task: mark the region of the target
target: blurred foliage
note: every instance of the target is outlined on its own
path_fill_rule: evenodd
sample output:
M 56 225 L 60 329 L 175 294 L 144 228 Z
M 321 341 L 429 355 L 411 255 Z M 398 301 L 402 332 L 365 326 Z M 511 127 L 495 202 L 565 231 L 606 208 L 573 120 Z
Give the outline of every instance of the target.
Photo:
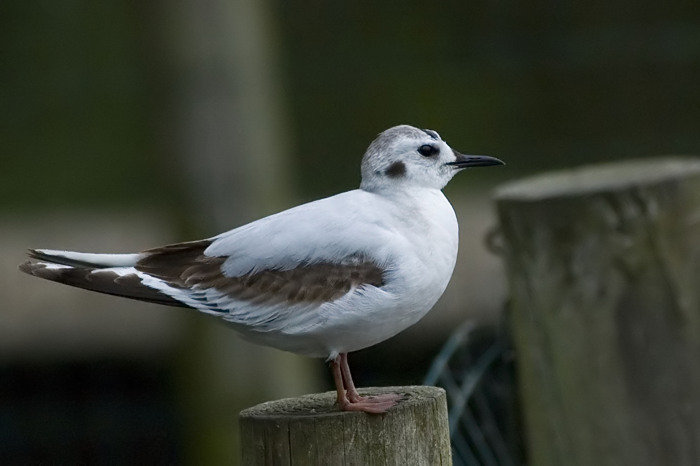
M 394 124 L 407 123 L 436 129 L 455 147 L 465 152 L 494 154 L 508 161 L 508 171 L 480 173 L 480 178 L 617 158 L 700 152 L 700 23 L 699 2 L 626 2 L 571 5 L 557 2 L 439 2 L 428 7 L 416 1 L 394 2 L 291 2 L 272 0 L 269 4 L 278 29 L 277 43 L 296 154 L 298 183 L 305 198 L 328 194 L 356 186 L 359 179 L 358 160 L 374 134 Z M 0 39 L 3 45 L 0 143 L 3 149 L 0 194 L 3 207 L 122 202 L 163 201 L 174 174 L 156 130 L 163 126 L 163 101 L 169 92 L 160 51 L 153 38 L 159 19 L 138 2 L 87 2 L 83 0 L 22 2 L 11 0 L 0 4 Z
M 357 157 L 371 135 L 386 127 L 405 122 L 437 129 L 445 139 L 462 152 L 495 154 L 508 162 L 508 174 L 617 158 L 695 152 L 700 148 L 700 22 L 699 2 L 622 2 L 572 5 L 558 2 L 437 2 L 428 7 L 418 2 L 311 2 L 306 5 L 278 0 L 282 28 L 295 134 L 299 137 L 302 186 L 332 193 L 335 180 L 317 173 L 352 173 L 357 180 Z M 505 171 L 479 173 L 479 177 L 502 175 Z
M 150 103 L 141 44 L 135 30 L 138 19 L 128 3 L 115 1 L 89 2 L 79 0 L 24 2 L 10 0 L 0 4 L 0 42 L 3 50 L 0 71 L 0 104 L 3 110 L 0 119 L 0 144 L 3 154 L 0 175 L 0 208 L 49 207 L 67 203 L 74 205 L 97 205 L 107 202 L 135 203 L 158 192 L 159 178 L 156 174 L 152 135 L 149 127 Z

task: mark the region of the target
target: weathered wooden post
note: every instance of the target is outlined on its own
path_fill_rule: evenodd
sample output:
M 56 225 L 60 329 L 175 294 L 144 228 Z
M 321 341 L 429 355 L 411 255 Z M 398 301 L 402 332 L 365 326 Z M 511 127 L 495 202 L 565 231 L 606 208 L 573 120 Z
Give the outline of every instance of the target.
M 335 391 L 263 403 L 240 412 L 240 424 L 243 464 L 253 466 L 269 465 L 312 466 L 356 465 L 360 466 L 385 465 L 447 466 L 452 464 L 445 391 L 438 387 L 410 386 L 360 389 L 360 394 L 367 395 L 391 392 L 404 394 L 404 400 L 384 414 L 378 415 L 356 412 L 341 412 L 334 407 Z
M 556 465 L 700 465 L 700 160 L 688 158 L 662 158 L 601 165 L 545 175 L 506 185 L 496 195 L 511 292 L 510 321 L 516 347 L 530 464 L 541 466 Z

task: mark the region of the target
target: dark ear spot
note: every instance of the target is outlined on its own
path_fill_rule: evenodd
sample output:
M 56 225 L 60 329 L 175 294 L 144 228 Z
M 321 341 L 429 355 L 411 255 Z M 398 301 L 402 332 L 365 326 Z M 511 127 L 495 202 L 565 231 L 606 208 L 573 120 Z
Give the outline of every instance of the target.
M 386 175 L 391 178 L 396 178 L 404 176 L 406 172 L 406 167 L 404 163 L 400 161 L 398 161 L 391 164 L 385 171 Z

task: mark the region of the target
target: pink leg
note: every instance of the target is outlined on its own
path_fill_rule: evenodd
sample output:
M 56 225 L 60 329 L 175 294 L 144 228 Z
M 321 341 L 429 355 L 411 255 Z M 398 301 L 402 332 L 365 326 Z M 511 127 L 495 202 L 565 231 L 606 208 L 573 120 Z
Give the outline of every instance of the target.
M 362 400 L 362 398 L 357 391 L 352 378 L 347 358 L 347 353 L 343 353 L 339 355 L 340 362 L 339 360 L 340 368 L 341 372 L 348 399 L 352 402 L 357 402 Z
M 336 359 L 332 361 L 332 369 L 337 392 L 337 402 L 341 410 L 356 411 L 362 411 L 370 413 L 384 413 L 390 408 L 402 397 L 397 394 L 385 394 L 369 397 L 364 397 L 360 396 L 353 383 L 347 359 L 347 353 L 342 353 Z
M 347 400 L 344 387 L 343 379 L 341 371 L 340 364 L 337 362 L 338 358 L 331 361 L 331 367 L 335 385 L 337 393 L 337 399 L 336 403 L 340 406 L 342 411 L 343 405 L 347 403 Z

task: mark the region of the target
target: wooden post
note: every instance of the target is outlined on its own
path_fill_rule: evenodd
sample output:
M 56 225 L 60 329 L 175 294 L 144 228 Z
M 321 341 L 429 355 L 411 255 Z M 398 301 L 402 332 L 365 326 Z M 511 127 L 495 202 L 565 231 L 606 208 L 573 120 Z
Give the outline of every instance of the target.
M 504 186 L 496 195 L 511 293 L 510 322 L 515 341 L 519 378 L 531 464 L 540 466 L 559 465 L 700 465 L 700 160 L 687 158 L 659 158 L 594 166 L 536 177 Z
M 445 390 L 436 387 L 411 386 L 360 389 L 360 394 L 400 393 L 405 395 L 404 400 L 384 414 L 378 415 L 356 412 L 340 412 L 335 405 L 335 391 L 263 403 L 240 412 L 240 424 L 243 464 L 252 466 L 271 465 L 306 466 L 361 465 L 402 465 L 431 466 L 452 465 Z

